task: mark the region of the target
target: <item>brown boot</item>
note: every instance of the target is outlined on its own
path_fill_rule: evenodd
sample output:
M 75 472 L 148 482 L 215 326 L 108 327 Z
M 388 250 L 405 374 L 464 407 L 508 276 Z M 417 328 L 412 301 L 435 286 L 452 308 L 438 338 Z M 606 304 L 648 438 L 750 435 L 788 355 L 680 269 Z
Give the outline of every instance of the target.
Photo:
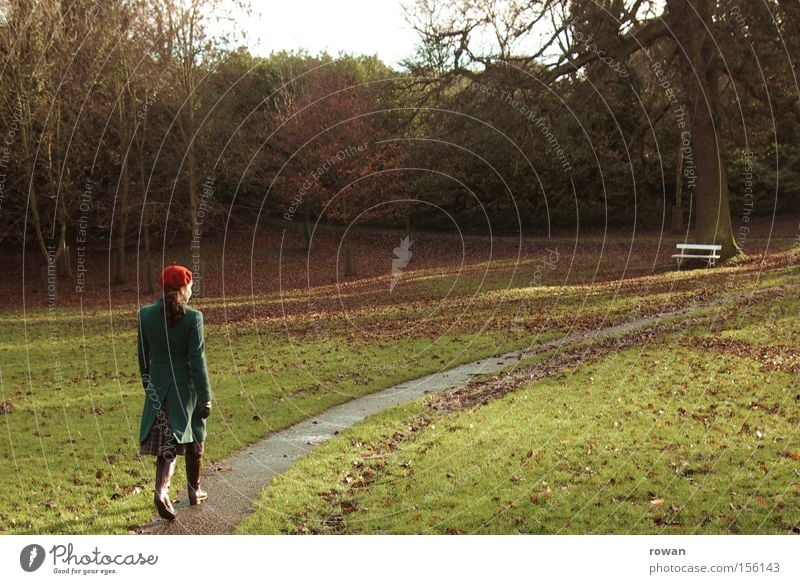
M 162 518 L 169 520 L 173 520 L 176 518 L 175 511 L 169 498 L 168 492 L 171 478 L 175 468 L 175 458 L 168 459 L 160 456 L 156 458 L 156 475 L 154 501 L 157 511 Z
M 187 488 L 190 505 L 197 505 L 207 499 L 207 493 L 200 488 L 200 474 L 204 452 L 204 442 L 194 442 L 187 445 L 185 457 L 187 481 Z

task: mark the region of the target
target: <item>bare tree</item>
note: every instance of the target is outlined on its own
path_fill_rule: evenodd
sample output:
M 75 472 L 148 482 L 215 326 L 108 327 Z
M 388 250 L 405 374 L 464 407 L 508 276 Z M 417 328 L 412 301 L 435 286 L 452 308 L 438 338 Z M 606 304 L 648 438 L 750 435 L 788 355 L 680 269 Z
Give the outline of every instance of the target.
M 480 71 L 498 63 L 506 63 L 525 70 L 545 84 L 553 84 L 562 77 L 575 75 L 604 57 L 620 62 L 659 43 L 672 43 L 679 62 L 684 101 L 689 118 L 698 179 L 695 190 L 697 238 L 721 244 L 723 257 L 728 258 L 741 252 L 732 233 L 728 173 L 719 121 L 719 92 L 720 64 L 714 49 L 715 12 L 716 2 L 712 0 L 666 0 L 666 6 L 652 0 L 543 0 L 528 2 L 517 0 L 461 0 L 457 3 L 438 0 L 418 0 L 406 7 L 409 21 L 421 37 L 418 65 L 430 65 L 447 79 L 460 76 L 476 77 Z M 586 37 L 592 33 L 593 43 L 575 41 Z
M 201 105 L 199 88 L 205 76 L 213 71 L 220 58 L 222 47 L 228 40 L 223 34 L 211 34 L 209 23 L 223 21 L 228 17 L 222 0 L 160 0 L 156 5 L 155 17 L 165 37 L 164 56 L 175 75 L 175 90 L 178 101 L 177 123 L 184 152 L 190 218 L 189 223 L 193 238 L 200 235 L 200 225 L 198 214 L 199 205 L 197 140 L 199 130 L 198 115 Z M 243 0 L 232 3 L 231 7 L 239 11 L 239 19 L 249 13 L 249 4 Z

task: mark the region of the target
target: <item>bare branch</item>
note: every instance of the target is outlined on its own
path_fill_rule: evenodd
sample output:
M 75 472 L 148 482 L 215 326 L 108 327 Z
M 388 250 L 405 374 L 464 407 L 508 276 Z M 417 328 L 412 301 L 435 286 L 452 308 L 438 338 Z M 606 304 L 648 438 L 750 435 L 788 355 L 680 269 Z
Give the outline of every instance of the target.
M 607 54 L 617 60 L 621 60 L 640 49 L 649 45 L 668 34 L 668 27 L 663 17 L 656 17 L 645 22 L 636 30 L 622 37 L 617 44 L 607 49 Z M 587 51 L 563 65 L 557 66 L 547 71 L 543 76 L 543 80 L 549 83 L 564 75 L 570 74 L 600 58 L 598 51 Z

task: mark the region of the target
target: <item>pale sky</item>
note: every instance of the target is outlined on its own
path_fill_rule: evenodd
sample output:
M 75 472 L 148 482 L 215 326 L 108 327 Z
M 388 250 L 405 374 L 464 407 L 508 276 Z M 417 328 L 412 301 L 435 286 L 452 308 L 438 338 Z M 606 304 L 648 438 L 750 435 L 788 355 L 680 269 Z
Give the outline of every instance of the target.
M 244 27 L 247 32 L 246 44 L 254 54 L 267 56 L 270 51 L 307 49 L 312 55 L 325 49 L 334 57 L 340 52 L 371 55 L 376 54 L 388 65 L 397 67 L 400 60 L 412 55 L 417 37 L 404 18 L 400 0 L 251 0 L 253 15 Z

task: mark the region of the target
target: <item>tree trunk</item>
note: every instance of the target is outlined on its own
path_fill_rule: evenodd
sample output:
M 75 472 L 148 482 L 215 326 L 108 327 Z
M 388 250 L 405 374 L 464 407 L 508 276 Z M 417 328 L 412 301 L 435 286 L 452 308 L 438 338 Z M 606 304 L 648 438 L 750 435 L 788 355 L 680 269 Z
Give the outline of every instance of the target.
M 678 143 L 678 149 L 676 169 L 675 203 L 672 209 L 672 219 L 671 230 L 675 233 L 679 233 L 683 231 L 684 227 L 684 218 L 682 202 L 683 172 L 683 144 L 681 139 Z
M 344 257 L 344 277 L 347 278 L 356 276 L 356 271 L 355 256 L 352 248 L 349 243 L 345 243 L 343 251 Z
M 144 263 L 144 276 L 145 280 L 144 287 L 146 294 L 154 294 L 154 276 L 150 250 L 149 228 L 152 220 L 151 215 L 148 209 L 146 185 L 145 158 L 145 146 L 146 116 L 137 127 L 135 135 L 138 139 L 139 154 L 138 159 L 139 181 L 141 191 L 142 216 L 141 220 L 143 224 L 144 232 L 145 258 Z
M 40 215 L 36 184 L 33 175 L 35 171 L 34 166 L 30 161 L 32 160 L 31 153 L 33 149 L 33 129 L 32 116 L 29 99 L 22 99 L 23 94 L 21 90 L 17 92 L 18 98 L 23 105 L 22 110 L 24 117 L 20 124 L 21 134 L 21 143 L 23 155 L 23 166 L 30 171 L 31 175 L 28 181 L 28 202 L 30 206 L 31 214 L 31 221 L 33 225 L 36 239 L 46 262 L 49 255 L 44 237 Z
M 117 231 L 117 240 L 115 262 L 115 269 L 114 284 L 122 284 L 126 282 L 126 264 L 125 247 L 127 231 L 129 196 L 129 183 L 128 160 L 127 153 L 122 162 L 122 172 L 120 194 L 119 202 L 120 210 Z
M 198 208 L 197 177 L 196 164 L 193 140 L 190 138 L 187 161 L 188 165 L 188 184 L 191 219 L 190 223 L 191 229 L 191 238 L 199 237 Z M 194 116 L 190 111 L 189 135 L 194 137 L 194 126 L 193 128 Z
M 72 280 L 72 271 L 69 247 L 66 243 L 66 235 L 64 231 L 59 235 L 59 240 L 57 246 L 56 263 L 57 275 L 66 277 Z
M 33 225 L 36 239 L 46 261 L 48 256 L 47 246 L 44 238 L 39 210 L 36 186 L 35 186 L 32 180 L 29 184 L 28 195 L 28 199 L 31 211 L 31 221 Z
M 723 260 L 742 253 L 734 238 L 730 214 L 727 162 L 717 121 L 718 97 L 718 76 L 713 65 L 715 45 L 706 27 L 712 27 L 713 0 L 667 0 L 671 21 L 681 56 L 681 76 L 686 96 L 686 103 L 690 120 L 693 157 L 698 167 L 695 195 L 696 237 L 698 243 L 716 243 L 722 245 L 721 255 Z
M 179 34 L 185 34 L 183 45 L 183 69 L 184 89 L 186 97 L 185 105 L 186 109 L 186 126 L 184 136 L 187 149 L 188 181 L 190 210 L 191 216 L 190 224 L 191 230 L 190 240 L 200 237 L 198 217 L 198 210 L 197 173 L 195 153 L 195 124 L 196 74 L 194 59 L 195 43 L 195 22 L 191 16 L 187 23 L 188 29 Z M 192 9 L 196 8 L 192 4 Z
M 145 254 L 144 266 L 145 292 L 147 294 L 154 294 L 154 284 L 155 276 L 152 265 L 150 249 L 149 225 L 149 217 L 145 216 L 144 234 Z
M 305 210 L 304 215 L 304 224 L 303 231 L 304 237 L 305 251 L 309 251 L 311 242 L 311 227 L 310 212 Z

